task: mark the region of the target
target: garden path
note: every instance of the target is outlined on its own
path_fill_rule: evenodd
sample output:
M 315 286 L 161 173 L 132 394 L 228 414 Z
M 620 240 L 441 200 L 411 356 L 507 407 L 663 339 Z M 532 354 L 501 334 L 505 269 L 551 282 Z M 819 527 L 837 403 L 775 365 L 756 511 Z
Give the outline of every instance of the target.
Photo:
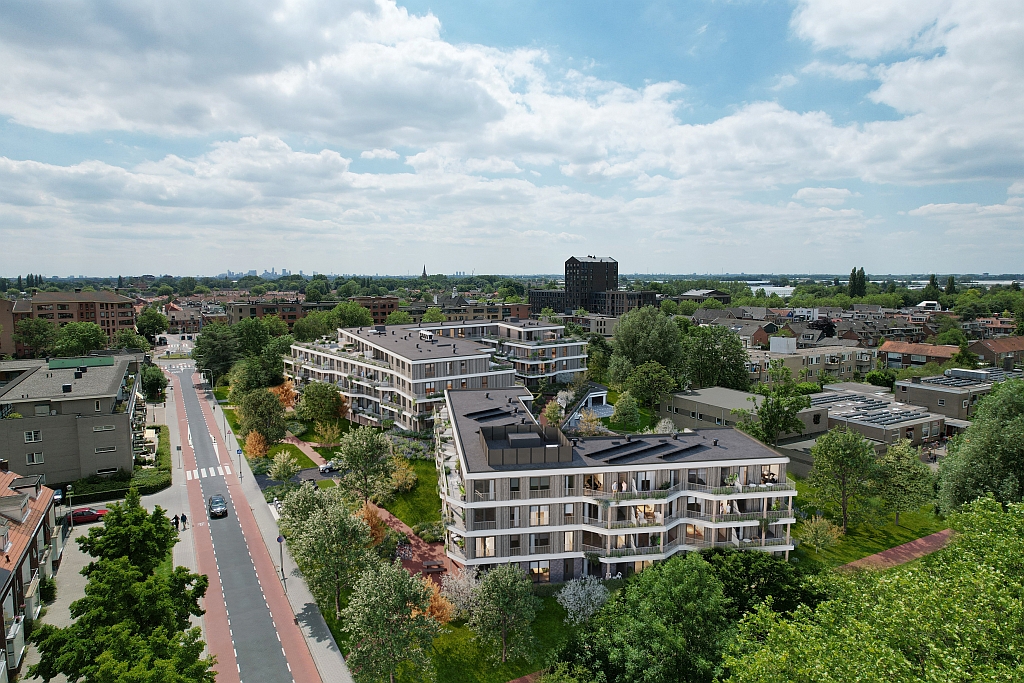
M 841 569 L 885 569 L 909 562 L 939 550 L 947 544 L 953 533 L 951 529 L 946 529 L 860 559 L 842 566 Z
M 321 465 L 326 463 L 325 459 L 315 450 L 313 444 L 304 441 L 290 434 L 281 439 L 283 443 L 287 443 L 295 446 L 312 460 L 317 465 Z
M 404 568 L 411 573 L 424 572 L 423 561 L 441 561 L 447 572 L 437 572 L 424 575 L 430 577 L 439 584 L 444 573 L 453 571 L 458 566 L 445 554 L 443 543 L 428 543 L 412 532 L 410 527 L 386 510 L 370 503 L 369 505 L 375 509 L 381 518 L 389 527 L 408 536 L 412 551 L 410 557 L 402 560 Z

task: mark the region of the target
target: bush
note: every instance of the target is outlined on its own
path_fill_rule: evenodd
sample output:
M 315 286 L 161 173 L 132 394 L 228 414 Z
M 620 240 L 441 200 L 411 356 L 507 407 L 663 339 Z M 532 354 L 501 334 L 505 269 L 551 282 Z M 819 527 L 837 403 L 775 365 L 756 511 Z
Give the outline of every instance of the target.
M 273 460 L 268 457 L 260 457 L 249 460 L 249 464 L 253 474 L 256 475 L 266 475 L 273 464 Z
M 282 500 L 290 493 L 299 488 L 299 484 L 292 482 L 287 482 L 282 484 L 266 488 L 262 492 L 267 503 L 272 503 L 275 498 Z
M 442 522 L 422 522 L 412 527 L 412 531 L 425 542 L 430 543 L 439 542 L 444 540 L 445 527 Z
M 818 383 L 812 382 L 802 382 L 795 385 L 796 392 L 803 395 L 807 395 L 821 393 L 822 389 Z
M 890 369 L 874 370 L 867 373 L 865 380 L 869 383 L 876 386 L 883 386 L 892 389 L 896 380 L 896 373 Z
M 291 421 L 286 423 L 286 427 L 289 432 L 293 435 L 297 437 L 301 435 L 307 431 L 306 425 L 301 422 L 295 421 Z
M 55 579 L 52 578 L 42 577 L 39 583 L 39 592 L 41 600 L 45 603 L 52 603 L 56 597 L 57 587 Z

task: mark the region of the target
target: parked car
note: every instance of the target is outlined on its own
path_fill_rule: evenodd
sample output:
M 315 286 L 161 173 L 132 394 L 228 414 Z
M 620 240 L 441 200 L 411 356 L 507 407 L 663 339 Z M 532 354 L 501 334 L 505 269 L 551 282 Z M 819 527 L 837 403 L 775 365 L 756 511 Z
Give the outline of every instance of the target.
M 339 471 L 338 465 L 334 461 L 330 461 L 324 464 L 319 465 L 319 472 L 322 474 L 326 474 Z
M 104 509 L 82 508 L 72 511 L 72 520 L 74 524 L 90 523 L 102 520 L 103 516 L 107 514 L 108 510 Z
M 228 507 L 224 496 L 220 495 L 214 495 L 209 498 L 208 508 L 210 517 L 226 517 L 228 513 Z
M 63 489 L 55 489 L 53 493 L 53 501 L 54 505 L 60 505 L 63 501 Z

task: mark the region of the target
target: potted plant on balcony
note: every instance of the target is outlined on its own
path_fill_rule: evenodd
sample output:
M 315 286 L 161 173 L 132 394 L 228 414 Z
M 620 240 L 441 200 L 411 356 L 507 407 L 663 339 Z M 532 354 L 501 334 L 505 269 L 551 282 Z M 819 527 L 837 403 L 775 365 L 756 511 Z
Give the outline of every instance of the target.
M 734 486 L 739 478 L 738 473 L 731 473 L 725 477 L 725 481 L 728 486 Z

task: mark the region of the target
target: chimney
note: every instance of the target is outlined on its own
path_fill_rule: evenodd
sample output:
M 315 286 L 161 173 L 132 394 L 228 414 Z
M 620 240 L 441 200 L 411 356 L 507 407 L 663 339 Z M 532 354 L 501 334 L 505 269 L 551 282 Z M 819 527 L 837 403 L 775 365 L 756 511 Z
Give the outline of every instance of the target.
M 81 371 L 78 371 L 74 372 L 74 379 L 82 379 L 82 373 Z
M 0 459 L 0 472 L 9 472 L 9 461 L 6 459 Z
M 716 437 L 714 440 L 713 438 L 713 446 L 717 447 L 719 445 L 719 441 Z
M 72 385 L 70 384 L 63 384 L 62 387 L 62 392 L 65 393 L 71 393 L 72 389 Z

